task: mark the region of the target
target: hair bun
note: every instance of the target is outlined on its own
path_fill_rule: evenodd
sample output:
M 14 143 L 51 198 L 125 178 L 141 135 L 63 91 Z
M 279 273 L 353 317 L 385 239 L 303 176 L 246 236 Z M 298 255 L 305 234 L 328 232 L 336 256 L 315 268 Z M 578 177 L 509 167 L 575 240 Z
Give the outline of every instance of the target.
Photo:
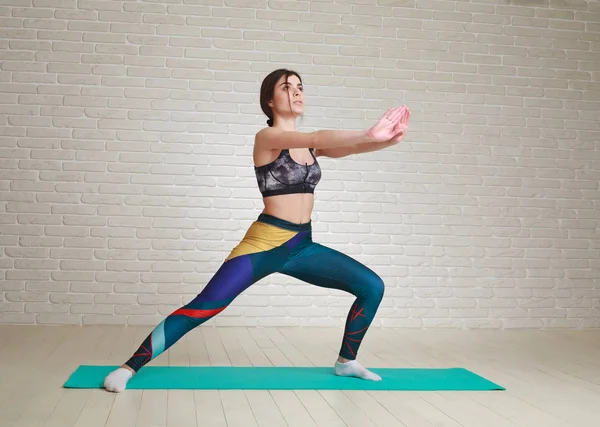
M 273 120 L 269 118 L 267 121 L 268 126 L 271 127 L 273 126 Z

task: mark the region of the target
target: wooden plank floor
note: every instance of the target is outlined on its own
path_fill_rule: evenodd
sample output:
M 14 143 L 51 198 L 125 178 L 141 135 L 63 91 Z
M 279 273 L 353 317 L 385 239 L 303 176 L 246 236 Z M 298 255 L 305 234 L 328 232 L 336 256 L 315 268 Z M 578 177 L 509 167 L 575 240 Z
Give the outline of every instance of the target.
M 396 426 L 419 427 L 589 427 L 598 425 L 600 418 L 600 331 L 434 330 L 371 329 L 360 348 L 359 359 L 367 367 L 465 367 L 505 387 L 507 391 L 477 392 L 297 391 L 229 390 L 127 390 L 119 395 L 100 390 L 73 390 L 60 387 L 79 364 L 119 364 L 128 358 L 152 329 L 145 327 L 96 326 L 35 326 L 3 325 L 0 330 L 0 427 L 99 427 L 148 426 L 275 427 L 279 426 L 322 427 L 347 426 L 351 427 Z M 342 332 L 337 328 L 251 328 L 201 327 L 191 332 L 168 351 L 153 361 L 150 365 L 333 366 Z

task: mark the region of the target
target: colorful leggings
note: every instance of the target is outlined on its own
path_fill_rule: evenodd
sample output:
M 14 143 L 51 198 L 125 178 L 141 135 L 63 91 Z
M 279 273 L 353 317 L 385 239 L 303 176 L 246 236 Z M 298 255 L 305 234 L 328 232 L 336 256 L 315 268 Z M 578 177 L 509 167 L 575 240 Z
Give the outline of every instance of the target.
M 136 371 L 166 350 L 188 332 L 222 311 L 239 295 L 252 284 L 273 273 L 278 272 L 321 287 L 339 289 L 353 294 L 356 298 L 348 314 L 339 355 L 350 360 L 355 359 L 360 344 L 375 315 L 384 293 L 384 282 L 375 272 L 347 255 L 312 241 L 311 222 L 298 225 L 267 214 L 260 214 L 257 221 L 253 222 L 242 241 L 236 246 L 200 294 L 188 304 L 170 314 L 150 334 L 126 364 Z

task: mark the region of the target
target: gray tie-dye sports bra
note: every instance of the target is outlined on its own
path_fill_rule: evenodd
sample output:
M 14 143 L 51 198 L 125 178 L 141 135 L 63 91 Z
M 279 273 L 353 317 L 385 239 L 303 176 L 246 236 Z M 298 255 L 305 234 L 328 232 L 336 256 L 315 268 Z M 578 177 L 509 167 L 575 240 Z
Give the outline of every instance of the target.
M 314 190 L 321 178 L 321 170 L 314 153 L 314 148 L 309 149 L 314 161 L 311 165 L 302 165 L 293 160 L 288 149 L 283 149 L 275 160 L 268 164 L 257 167 L 254 167 L 259 189 L 263 197 L 267 197 L 284 194 L 303 193 L 314 193 Z

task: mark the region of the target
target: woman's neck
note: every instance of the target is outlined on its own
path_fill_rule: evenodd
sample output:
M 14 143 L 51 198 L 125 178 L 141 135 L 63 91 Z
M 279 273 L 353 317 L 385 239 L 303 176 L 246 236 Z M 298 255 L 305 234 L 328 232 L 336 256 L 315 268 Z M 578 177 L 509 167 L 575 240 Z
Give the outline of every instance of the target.
M 281 129 L 285 131 L 296 131 L 296 122 L 295 118 L 288 118 L 290 119 L 279 117 L 275 117 L 273 127 L 276 128 Z

